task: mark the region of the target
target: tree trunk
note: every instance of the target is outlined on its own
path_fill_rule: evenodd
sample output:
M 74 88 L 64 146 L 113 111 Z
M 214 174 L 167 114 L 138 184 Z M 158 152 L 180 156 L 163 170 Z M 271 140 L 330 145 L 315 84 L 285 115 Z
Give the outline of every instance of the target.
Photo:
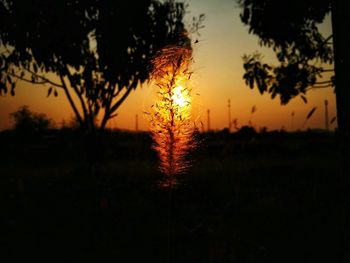
M 350 89 L 349 85 L 350 63 L 350 38 L 348 37 L 350 21 L 347 6 L 347 1 L 343 0 L 332 0 L 332 19 L 333 41 L 335 64 L 335 88 L 336 92 L 337 114 L 338 127 L 341 138 L 343 139 L 347 146 L 349 145 L 350 125 Z
M 336 220 L 334 224 L 336 226 L 336 231 L 340 238 L 339 249 L 341 257 L 337 262 L 349 262 L 350 254 L 347 245 L 349 241 L 349 217 L 347 205 L 350 199 L 349 194 L 350 180 L 349 176 L 350 170 L 349 160 L 350 122 L 350 86 L 349 82 L 350 72 L 350 40 L 348 36 L 349 32 L 350 17 L 348 13 L 350 11 L 347 7 L 349 1 L 341 0 L 332 0 L 332 24 L 333 36 L 335 79 L 335 85 L 337 109 L 337 114 L 338 126 L 342 151 L 340 160 L 341 168 L 340 173 L 333 175 L 336 182 L 337 190 L 334 194 L 334 207 L 338 207 L 340 209 L 336 209 Z

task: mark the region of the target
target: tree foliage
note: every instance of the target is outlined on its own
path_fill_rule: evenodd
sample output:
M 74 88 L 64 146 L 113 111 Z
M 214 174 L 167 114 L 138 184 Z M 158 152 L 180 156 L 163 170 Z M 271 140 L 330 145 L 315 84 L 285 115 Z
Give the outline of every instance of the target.
M 285 104 L 298 95 L 306 102 L 304 95 L 308 89 L 326 87 L 333 85 L 333 79 L 331 78 L 325 81 L 319 81 L 323 73 L 327 71 L 333 72 L 333 69 L 324 69 L 323 64 L 333 64 L 333 52 L 332 47 L 329 42 L 331 36 L 324 37 L 319 31 L 318 26 L 324 19 L 326 15 L 330 12 L 331 4 L 330 0 L 300 0 L 290 1 L 268 0 L 237 0 L 242 10 L 241 15 L 242 22 L 249 27 L 249 32 L 258 36 L 260 45 L 273 48 L 279 65 L 272 66 L 262 62 L 262 56 L 258 53 L 243 56 L 245 73 L 243 77 L 251 89 L 256 86 L 261 94 L 268 91 L 274 99 L 278 95 L 280 96 L 281 104 Z
M 94 129 L 98 114 L 101 118 L 99 126 L 103 129 L 109 119 L 114 117 L 116 111 L 130 93 L 134 89 L 149 78 L 150 70 L 150 62 L 156 51 L 168 44 L 191 45 L 183 20 L 185 12 L 185 4 L 171 0 L 162 1 L 156 0 L 120 1 L 85 0 L 54 0 L 50 1 L 36 0 L 29 1 L 21 0 L 0 0 L 0 93 L 10 92 L 14 96 L 16 88 L 19 84 L 18 80 L 43 85 L 48 89 L 47 96 L 57 96 L 63 93 L 67 98 L 81 127 L 88 129 Z

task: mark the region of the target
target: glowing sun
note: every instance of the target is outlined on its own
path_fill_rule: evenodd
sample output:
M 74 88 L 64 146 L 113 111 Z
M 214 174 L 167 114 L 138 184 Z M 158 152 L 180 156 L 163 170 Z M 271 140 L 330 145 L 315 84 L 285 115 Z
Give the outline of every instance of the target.
M 185 91 L 183 87 L 181 86 L 176 86 L 172 91 L 172 98 L 175 103 L 176 104 L 180 107 L 184 107 L 189 102 L 188 98 L 185 97 L 184 91 Z

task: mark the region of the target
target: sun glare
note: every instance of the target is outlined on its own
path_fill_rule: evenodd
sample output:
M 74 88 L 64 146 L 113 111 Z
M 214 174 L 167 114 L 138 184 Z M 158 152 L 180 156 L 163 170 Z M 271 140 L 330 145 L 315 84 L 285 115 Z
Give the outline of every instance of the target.
M 180 107 L 182 107 L 186 106 L 186 104 L 190 103 L 189 98 L 190 97 L 185 98 L 186 93 L 184 88 L 181 86 L 176 86 L 172 91 L 172 98 L 175 103 Z

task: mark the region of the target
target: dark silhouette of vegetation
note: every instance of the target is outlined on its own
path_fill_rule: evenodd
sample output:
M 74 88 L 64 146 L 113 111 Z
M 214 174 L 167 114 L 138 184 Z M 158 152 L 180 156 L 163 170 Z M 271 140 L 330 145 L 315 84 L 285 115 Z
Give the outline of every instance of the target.
M 273 48 L 280 65 L 274 67 L 263 62 L 260 53 L 243 56 L 245 73 L 243 77 L 250 88 L 256 86 L 261 94 L 267 92 L 271 94 L 272 98 L 279 95 L 282 104 L 286 104 L 293 98 L 299 96 L 306 102 L 305 94 L 309 89 L 330 87 L 335 85 L 337 104 L 337 117 L 339 130 L 343 135 L 350 134 L 350 92 L 348 86 L 347 73 L 350 61 L 349 38 L 346 38 L 349 18 L 345 1 L 317 0 L 282 1 L 276 0 L 238 0 L 239 5 L 242 9 L 241 18 L 242 22 L 249 27 L 249 32 L 258 36 L 260 45 Z M 325 37 L 321 35 L 317 26 L 324 21 L 325 16 L 331 13 L 333 34 Z M 319 80 L 326 72 L 335 75 L 325 80 Z M 334 61 L 334 68 L 329 67 Z
M 256 135 L 257 134 L 256 130 L 251 126 L 245 125 L 241 127 L 237 130 L 236 134 L 237 134 L 244 137 L 252 137 Z
M 348 188 L 332 179 L 342 169 L 339 163 L 342 156 L 330 134 L 319 134 L 311 132 L 295 133 L 269 132 L 265 134 L 256 133 L 254 140 L 248 140 L 237 133 L 229 133 L 228 129 L 224 132 L 201 133 L 205 140 L 201 148 L 193 154 L 193 164 L 188 173 L 179 178 L 179 187 L 172 189 L 171 225 L 168 224 L 169 206 L 168 200 L 169 192 L 156 186 L 162 175 L 157 170 L 157 156 L 151 147 L 152 141 L 149 133 L 107 132 L 101 141 L 103 159 L 90 170 L 82 136 L 69 130 L 56 131 L 55 136 L 49 139 L 42 137 L 24 141 L 13 139 L 12 131 L 0 132 L 0 182 L 2 214 L 0 228 L 3 241 L 1 258 L 8 262 L 54 257 L 54 261 L 66 261 L 67 257 L 77 262 L 101 262 L 113 260 L 117 262 L 167 262 L 170 256 L 172 262 L 282 262 L 307 262 L 311 259 L 320 262 L 349 262 L 349 250 L 341 251 L 343 230 L 336 220 L 341 206 L 340 187 Z
M 14 121 L 14 127 L 13 127 L 15 131 L 21 134 L 31 134 L 36 132 L 40 132 L 48 129 L 53 126 L 52 125 L 52 120 L 47 117 L 46 114 L 40 113 L 35 113 L 30 110 L 28 106 L 24 105 L 25 106 L 22 106 L 16 111 L 10 114 L 10 119 L 11 117 Z
M 348 212 L 344 212 L 349 198 L 347 191 L 349 184 L 348 176 L 349 172 L 348 157 L 350 126 L 350 92 L 347 75 L 350 64 L 349 38 L 347 38 L 349 21 L 349 10 L 344 0 L 299 0 L 291 1 L 269 0 L 237 0 L 242 10 L 241 15 L 242 22 L 249 27 L 249 32 L 258 36 L 260 45 L 272 48 L 276 55 L 278 66 L 273 66 L 263 62 L 261 54 L 257 53 L 243 56 L 245 73 L 243 77 L 250 88 L 256 87 L 261 94 L 270 93 L 272 98 L 280 96 L 281 104 L 287 104 L 292 98 L 299 97 L 306 103 L 308 99 L 304 96 L 310 89 L 334 86 L 336 95 L 338 128 L 341 140 L 339 151 L 332 151 L 325 161 L 330 160 L 332 154 L 338 154 L 340 170 L 324 174 L 328 181 L 329 186 L 325 186 L 325 191 L 335 190 L 340 194 L 328 195 L 328 199 L 331 206 L 327 208 L 329 212 L 335 214 L 332 218 L 333 224 L 340 227 L 333 228 L 334 242 L 339 244 L 338 255 L 336 261 L 347 262 L 349 257 L 345 244 L 349 234 L 348 221 Z M 329 13 L 332 18 L 332 34 L 328 36 L 322 36 L 318 27 Z M 295 152 L 293 148 L 289 148 L 289 155 L 292 160 L 296 156 L 315 150 L 315 146 L 305 145 L 304 151 Z M 304 125 L 314 114 L 317 107 L 313 107 L 306 116 Z M 303 168 L 302 173 L 307 176 L 311 174 L 320 174 Z M 280 169 L 282 177 L 288 176 L 288 169 Z M 314 160 L 316 166 L 321 167 L 320 157 Z M 310 180 L 308 188 L 318 179 L 315 177 Z M 305 261 L 307 257 L 301 254 L 300 259 L 295 261 Z M 314 198 L 310 197 L 304 200 L 308 202 Z M 303 178 L 297 178 L 296 182 L 301 182 Z M 310 130 L 307 134 L 316 134 Z M 333 249 L 330 244 L 326 249 Z M 278 153 L 283 154 L 282 148 Z M 293 122 L 294 112 L 291 117 Z M 275 142 L 279 141 L 274 137 Z M 278 163 L 283 159 L 279 158 Z
M 149 62 L 157 51 L 166 45 L 173 44 L 191 46 L 187 31 L 183 22 L 185 11 L 184 3 L 172 0 L 112 1 L 86 0 L 22 1 L 0 0 L 0 94 L 9 92 L 13 96 L 17 87 L 22 81 L 45 86 L 48 92 L 47 96 L 64 94 L 68 100 L 81 129 L 94 129 L 98 115 L 100 119 L 98 125 L 100 129 L 104 129 L 108 121 L 116 115 L 116 111 L 132 91 L 149 78 L 150 70 Z M 197 30 L 203 17 L 194 20 L 191 30 Z

